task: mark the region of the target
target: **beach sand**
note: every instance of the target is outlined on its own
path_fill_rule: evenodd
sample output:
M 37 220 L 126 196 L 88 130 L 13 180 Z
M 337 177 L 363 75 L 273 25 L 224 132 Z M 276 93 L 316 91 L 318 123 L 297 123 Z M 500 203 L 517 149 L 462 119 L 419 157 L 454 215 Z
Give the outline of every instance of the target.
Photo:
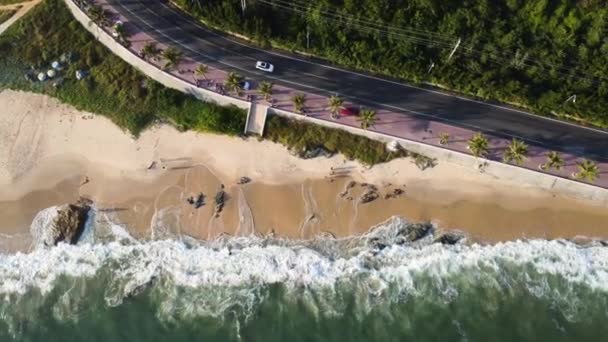
M 190 132 L 182 133 L 167 125 L 152 127 L 135 140 L 104 117 L 78 111 L 47 96 L 5 90 L 0 93 L 0 108 L 5 108 L 0 116 L 0 229 L 3 237 L 21 237 L 12 246 L 17 250 L 26 245 L 31 221 L 37 212 L 47 207 L 72 201 L 82 195 L 93 199 L 100 212 L 124 223 L 134 235 L 143 238 L 160 238 L 166 233 L 179 233 L 207 239 L 225 233 L 239 235 L 274 233 L 286 237 L 305 238 L 321 234 L 344 236 L 363 233 L 394 215 L 413 221 L 432 221 L 440 228 L 463 230 L 482 242 L 537 237 L 547 238 L 584 236 L 604 238 L 608 236 L 608 210 L 592 203 L 568 198 L 543 190 L 495 178 L 442 160 L 434 168 L 421 171 L 407 158 L 368 168 L 339 156 L 303 160 L 289 154 L 285 147 L 270 142 Z M 223 185 L 227 195 L 226 204 L 219 216 L 214 216 L 214 197 Z M 374 184 L 381 198 L 369 203 L 360 203 L 359 198 L 369 188 L 361 183 Z M 185 200 L 201 192 L 205 194 L 205 204 L 197 210 Z M 404 194 L 385 200 L 384 195 L 393 193 L 397 188 Z M 239 185 L 237 180 L 242 176 L 250 177 L 251 183 Z M 351 181 L 357 182 L 347 194 L 341 195 Z

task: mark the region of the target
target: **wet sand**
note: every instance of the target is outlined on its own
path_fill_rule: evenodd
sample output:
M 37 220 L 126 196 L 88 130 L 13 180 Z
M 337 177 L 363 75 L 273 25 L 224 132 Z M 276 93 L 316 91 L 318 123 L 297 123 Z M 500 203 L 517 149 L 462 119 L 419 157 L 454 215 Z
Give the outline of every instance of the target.
M 20 199 L 0 202 L 1 232 L 6 235 L 23 237 L 13 241 L 13 249 L 22 249 L 28 245 L 29 225 L 37 212 L 47 207 L 72 201 L 81 196 L 94 198 L 98 212 L 127 227 L 134 236 L 145 239 L 154 239 L 181 234 L 203 239 L 211 239 L 223 234 L 246 236 L 252 234 L 275 234 L 291 238 L 306 238 L 329 234 L 339 237 L 362 234 L 375 225 L 393 216 L 400 216 L 412 221 L 432 221 L 440 229 L 456 229 L 468 233 L 475 241 L 492 242 L 524 238 L 572 238 L 582 236 L 608 239 L 608 212 L 603 208 L 560 197 L 533 197 L 516 194 L 492 194 L 465 200 L 452 191 L 434 189 L 424 182 L 404 184 L 375 184 L 381 197 L 369 203 L 360 203 L 360 196 L 369 188 L 359 182 L 344 195 L 344 191 L 351 182 L 352 178 L 322 179 L 310 179 L 300 183 L 273 185 L 253 182 L 248 184 L 224 183 L 227 199 L 223 210 L 216 217 L 214 198 L 223 183 L 204 166 L 194 166 L 189 168 L 170 170 L 150 183 L 128 179 L 96 178 L 90 175 L 90 182 L 81 186 L 83 176 L 62 181 L 50 189 L 34 191 Z M 204 205 L 196 210 L 186 199 L 201 192 L 205 195 Z M 405 192 L 393 198 L 385 199 L 385 194 L 392 194 L 397 187 Z

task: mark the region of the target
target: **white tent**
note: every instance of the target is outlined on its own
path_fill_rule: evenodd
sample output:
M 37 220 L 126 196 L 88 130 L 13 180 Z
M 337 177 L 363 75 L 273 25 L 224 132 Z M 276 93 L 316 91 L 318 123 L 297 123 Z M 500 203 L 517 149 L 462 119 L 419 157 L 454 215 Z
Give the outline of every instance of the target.
M 82 70 L 77 70 L 76 72 L 76 76 L 77 80 L 81 80 L 87 76 L 87 72 L 86 72 Z
M 43 72 L 40 72 L 37 76 L 38 80 L 41 81 L 45 81 L 47 79 L 47 75 Z
M 58 70 L 59 70 L 63 69 L 62 65 L 57 61 L 53 61 L 51 65 L 53 69 Z
M 56 70 L 52 69 L 49 69 L 47 72 L 47 76 L 50 78 L 52 78 L 56 76 L 57 74 Z

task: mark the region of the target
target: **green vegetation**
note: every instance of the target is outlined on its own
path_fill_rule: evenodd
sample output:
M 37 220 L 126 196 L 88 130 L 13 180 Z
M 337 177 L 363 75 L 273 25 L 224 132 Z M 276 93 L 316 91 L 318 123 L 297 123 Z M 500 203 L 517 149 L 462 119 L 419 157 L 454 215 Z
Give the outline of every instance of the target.
M 157 59 L 160 55 L 162 51 L 162 50 L 158 48 L 155 42 L 146 42 L 140 51 L 140 55 L 142 58 L 147 60 L 151 58 L 153 59 Z
M 341 65 L 420 83 L 428 82 L 482 98 L 494 99 L 525 106 L 540 114 L 557 116 L 608 127 L 608 39 L 608 7 L 605 0 L 443 0 L 265 0 L 249 1 L 243 14 L 240 0 L 173 0 L 189 12 L 212 26 L 249 36 L 256 42 L 271 42 L 280 47 L 314 54 Z M 461 43 L 455 53 L 451 53 L 460 37 Z
M 554 169 L 558 171 L 564 166 L 564 161 L 559 152 L 555 151 L 551 151 L 547 156 L 547 161 L 539 167 L 543 170 L 549 170 Z
M 130 47 L 130 44 L 129 35 L 126 30 L 123 24 L 118 24 L 118 23 L 113 25 L 113 32 L 118 42 L 127 47 Z
M 6 21 L 12 17 L 17 11 L 18 10 L 0 10 L 0 24 L 4 23 Z
M 0 87 L 39 92 L 53 96 L 80 109 L 105 115 L 118 125 L 136 135 L 156 119 L 169 122 L 183 130 L 190 129 L 236 135 L 242 133 L 245 123 L 245 111 L 233 106 L 224 107 L 211 103 L 203 103 L 193 97 L 165 87 L 145 76 L 116 56 L 95 40 L 72 16 L 61 0 L 45 0 L 3 34 L 0 38 Z M 67 53 L 71 55 L 72 63 L 65 63 L 64 68 L 60 73 L 63 77 L 63 84 L 54 88 L 51 82 L 28 81 L 22 76 L 33 67 L 36 72 L 47 70 L 51 63 Z M 76 70 L 88 70 L 91 75 L 80 82 L 74 77 Z
M 577 165 L 579 171 L 572 176 L 577 179 L 586 181 L 592 183 L 598 178 L 599 174 L 599 169 L 596 163 L 592 161 L 586 159 L 581 162 L 578 162 Z
M 272 99 L 272 97 L 273 83 L 265 81 L 264 81 L 260 83 L 259 88 L 259 92 L 264 98 L 265 102 L 270 102 Z
M 274 115 L 270 115 L 266 123 L 264 138 L 280 143 L 295 151 L 309 150 L 318 147 L 322 147 L 331 152 L 344 154 L 347 158 L 357 160 L 368 165 L 372 165 L 388 161 L 397 158 L 410 156 L 419 159 L 421 164 L 428 164 L 425 159 L 430 159 L 420 155 L 413 154 L 403 150 L 399 150 L 395 152 L 388 151 L 384 143 L 361 136 L 355 135 L 343 130 L 328 128 L 318 125 L 296 120 L 292 120 Z M 435 165 L 431 161 L 430 166 Z
M 224 82 L 224 86 L 226 90 L 234 92 L 237 96 L 241 94 L 241 89 L 240 84 L 243 80 L 242 76 L 233 72 L 230 72 L 227 76 L 226 80 Z
M 161 54 L 164 59 L 166 60 L 163 69 L 168 70 L 177 67 L 183 58 L 183 53 L 177 49 L 173 47 L 170 47 L 164 50 L 163 50 Z
M 98 5 L 92 5 L 88 12 L 89 18 L 95 23 L 100 26 L 106 26 L 110 25 L 111 20 L 110 15 L 102 6 Z
M 195 70 L 196 77 L 197 76 L 206 79 L 207 73 L 208 75 L 209 70 L 208 66 L 204 64 L 199 64 Z
M 448 145 L 450 140 L 450 135 L 451 134 L 443 132 L 445 133 L 441 133 L 439 139 L 439 143 L 442 145 Z
M 375 111 L 370 109 L 365 108 L 360 111 L 358 119 L 360 123 L 361 128 L 366 130 L 370 127 L 374 127 L 375 124 L 378 119 Z
M 329 108 L 332 116 L 332 118 L 337 118 L 338 113 L 343 105 L 344 101 L 343 99 L 335 95 L 333 95 L 328 99 L 329 104 Z
M 468 141 L 468 148 L 475 157 L 484 157 L 488 154 L 489 150 L 489 142 L 487 138 L 481 133 L 477 133 Z
M 515 162 L 516 165 L 521 165 L 525 159 L 528 152 L 528 146 L 522 141 L 517 139 L 513 139 L 503 154 L 503 161 L 506 163 Z
M 298 93 L 293 96 L 292 100 L 294 107 L 294 111 L 297 113 L 302 113 L 303 109 L 304 109 L 305 99 L 305 94 L 301 93 Z

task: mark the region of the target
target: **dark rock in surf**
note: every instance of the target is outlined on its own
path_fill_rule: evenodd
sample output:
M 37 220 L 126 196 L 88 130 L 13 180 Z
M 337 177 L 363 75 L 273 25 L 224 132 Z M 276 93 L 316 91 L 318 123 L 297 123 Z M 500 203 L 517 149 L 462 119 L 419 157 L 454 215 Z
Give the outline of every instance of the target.
M 450 232 L 442 234 L 433 241 L 435 243 L 440 243 L 446 245 L 453 245 L 459 243 L 463 238 L 464 240 L 464 236 L 460 234 L 451 232 Z
M 428 223 L 417 223 L 408 225 L 404 228 L 400 229 L 397 235 L 402 236 L 408 241 L 413 242 L 423 238 L 433 231 L 433 224 L 426 222 Z
M 57 210 L 57 215 L 53 221 L 50 228 L 49 237 L 45 243 L 45 245 L 56 245 L 60 242 L 66 242 L 71 244 L 75 244 L 81 236 L 88 218 L 92 203 L 93 202 L 85 198 L 81 198 L 74 203 L 65 205 L 61 207 Z

